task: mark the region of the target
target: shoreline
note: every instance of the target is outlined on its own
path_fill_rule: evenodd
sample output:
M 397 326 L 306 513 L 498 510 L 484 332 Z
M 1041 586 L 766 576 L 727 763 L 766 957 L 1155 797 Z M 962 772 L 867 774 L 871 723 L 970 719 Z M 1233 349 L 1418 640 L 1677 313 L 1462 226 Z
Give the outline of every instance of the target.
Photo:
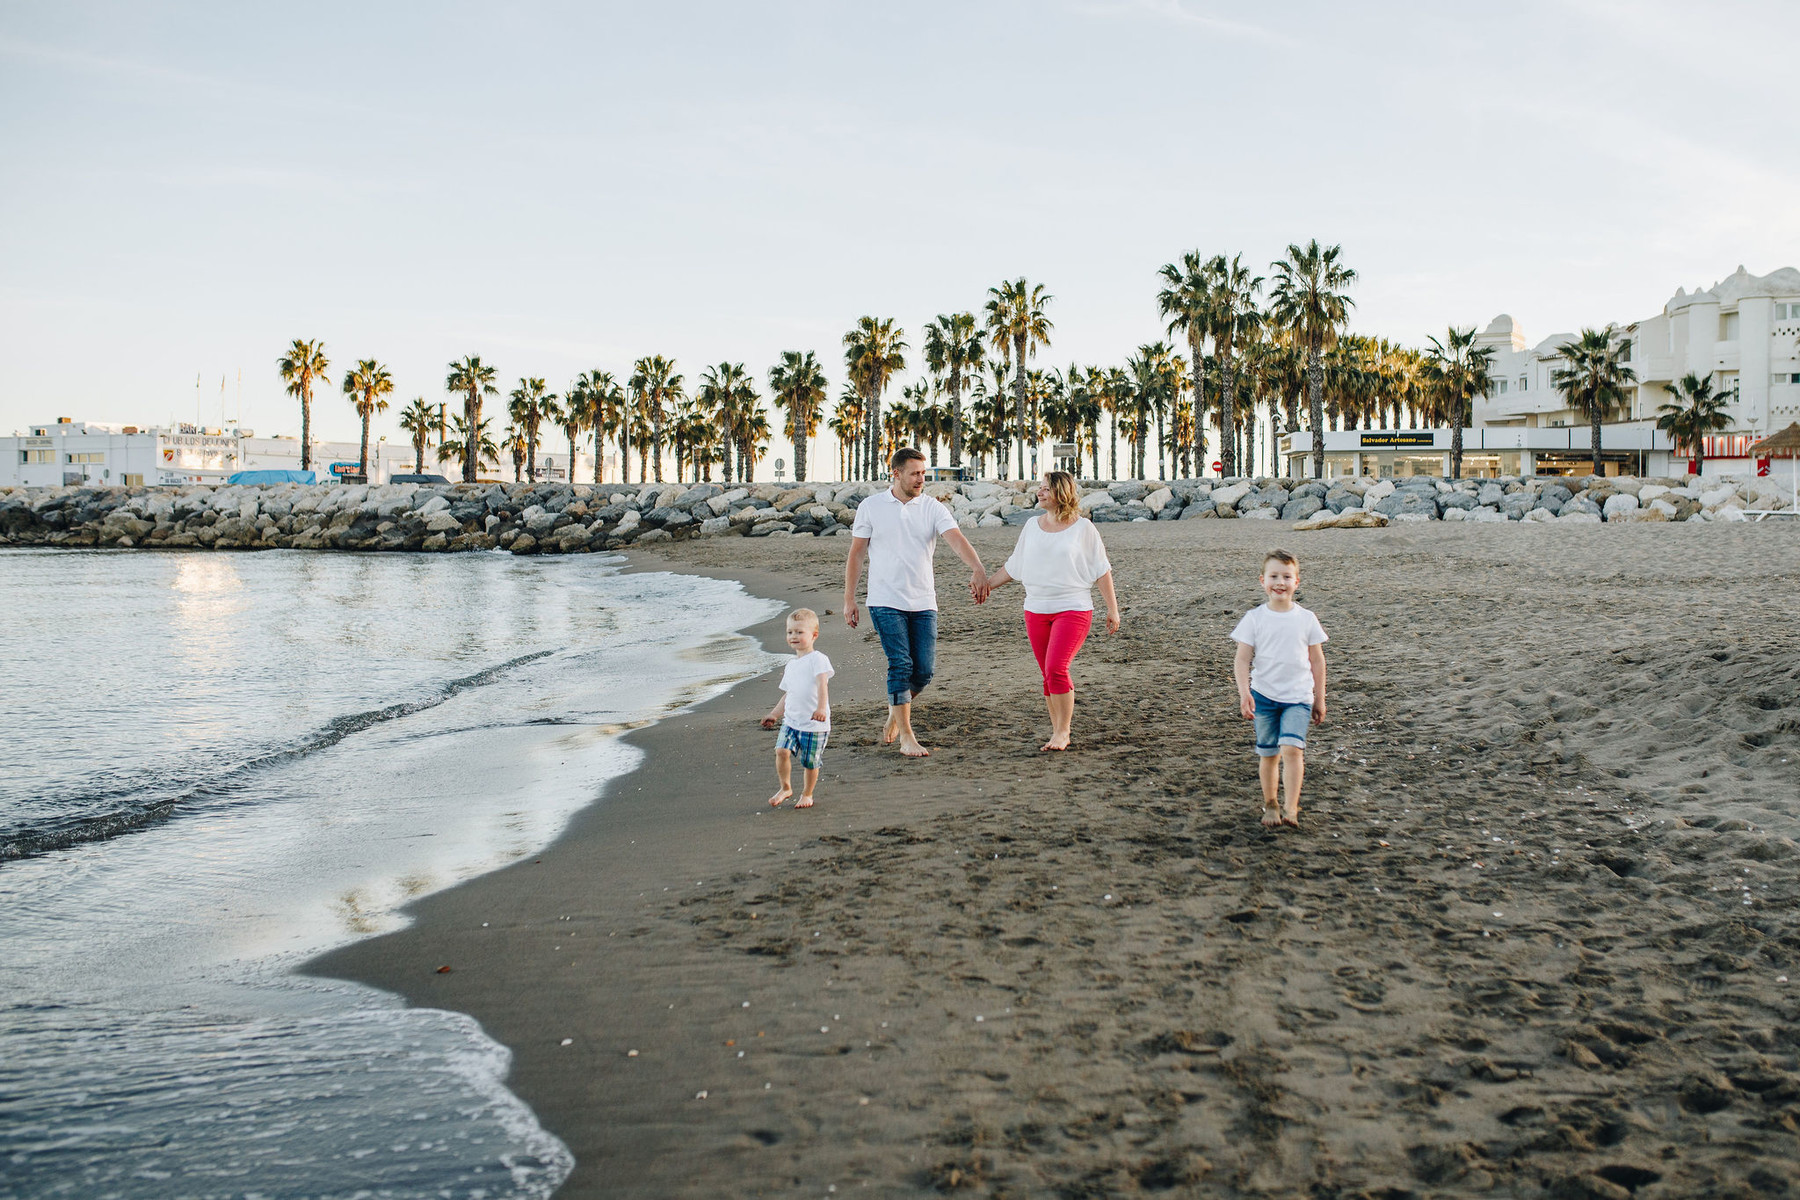
M 1242 729 L 1214 701 L 1229 699 L 1228 623 L 1253 602 L 1249 566 L 1276 530 L 1236 522 L 1104 529 L 1127 614 L 1119 639 L 1092 638 L 1077 661 L 1077 754 L 1037 755 L 1042 705 L 1016 630 L 1016 592 L 980 610 L 957 597 L 961 571 L 940 558 L 941 672 L 918 717 L 934 759 L 915 765 L 873 746 L 881 705 L 879 648 L 828 616 L 821 645 L 839 669 L 819 808 L 806 816 L 761 805 L 772 783 L 763 676 L 631 736 L 647 757 L 540 855 L 415 904 L 411 928 L 328 955 L 306 967 L 470 1014 L 515 1055 L 508 1086 L 577 1157 L 561 1196 L 701 1194 L 835 1186 L 879 1195 L 1125 1193 L 1187 1187 L 1218 1195 L 1285 1195 L 1312 1185 L 1450 1195 L 1552 1189 L 1585 1196 L 1731 1194 L 1755 1177 L 1792 1182 L 1800 1111 L 1800 1006 L 1786 983 L 1800 940 L 1791 868 L 1800 828 L 1779 714 L 1800 681 L 1800 566 L 1774 567 L 1767 612 L 1745 611 L 1730 567 L 1792 543 L 1773 526 L 1696 535 L 1575 529 L 1551 542 L 1520 527 L 1479 543 L 1422 525 L 1289 543 L 1302 554 L 1304 597 L 1332 634 L 1332 719 L 1310 749 L 1304 829 L 1271 835 L 1258 827 Z M 632 567 L 737 578 L 753 594 L 835 611 L 841 591 L 841 544 L 727 539 L 631 554 Z M 1495 600 L 1555 597 L 1524 639 Z M 1011 529 L 972 534 L 986 561 L 1004 556 Z M 1667 619 L 1698 605 L 1709 615 L 1699 634 Z M 778 648 L 779 620 L 747 631 Z

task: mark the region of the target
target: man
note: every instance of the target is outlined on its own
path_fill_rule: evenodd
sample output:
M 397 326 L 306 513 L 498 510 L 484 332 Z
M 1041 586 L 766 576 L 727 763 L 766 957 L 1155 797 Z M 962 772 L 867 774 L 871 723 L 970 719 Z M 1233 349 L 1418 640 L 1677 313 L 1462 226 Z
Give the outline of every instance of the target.
M 915 735 L 910 719 L 913 701 L 934 675 L 937 618 L 933 554 L 940 535 L 972 570 L 970 590 L 977 603 L 985 601 L 990 586 L 978 555 L 941 501 L 923 494 L 926 474 L 925 454 L 908 446 L 895 452 L 890 460 L 891 486 L 865 499 L 857 508 L 846 570 L 843 612 L 847 626 L 857 628 L 860 616 L 854 593 L 866 558 L 868 565 L 867 604 L 888 661 L 888 718 L 882 743 L 899 742 L 903 754 L 913 757 L 929 756 Z

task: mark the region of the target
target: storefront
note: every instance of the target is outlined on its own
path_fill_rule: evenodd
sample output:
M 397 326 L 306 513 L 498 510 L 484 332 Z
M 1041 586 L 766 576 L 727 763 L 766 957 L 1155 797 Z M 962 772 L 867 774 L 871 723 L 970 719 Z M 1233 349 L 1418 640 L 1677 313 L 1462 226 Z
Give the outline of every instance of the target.
M 1502 426 L 1463 430 L 1461 477 L 1486 478 L 1552 474 L 1587 475 L 1593 470 L 1589 428 Z M 1365 430 L 1327 431 L 1324 436 L 1325 477 L 1448 477 L 1452 472 L 1450 430 Z M 1612 425 L 1602 429 L 1602 463 L 1604 474 L 1665 474 L 1686 464 L 1672 464 L 1668 436 L 1652 427 Z M 1312 434 L 1298 431 L 1280 439 L 1280 456 L 1291 478 L 1312 475 Z

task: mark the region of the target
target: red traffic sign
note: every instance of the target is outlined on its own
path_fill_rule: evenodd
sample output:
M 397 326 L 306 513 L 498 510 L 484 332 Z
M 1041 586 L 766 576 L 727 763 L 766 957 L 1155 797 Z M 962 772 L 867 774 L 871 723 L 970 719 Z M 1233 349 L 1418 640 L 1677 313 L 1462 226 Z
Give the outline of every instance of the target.
M 1211 468 L 1214 472 L 1218 472 L 1222 471 L 1222 461 L 1218 460 L 1214 460 L 1211 464 Z

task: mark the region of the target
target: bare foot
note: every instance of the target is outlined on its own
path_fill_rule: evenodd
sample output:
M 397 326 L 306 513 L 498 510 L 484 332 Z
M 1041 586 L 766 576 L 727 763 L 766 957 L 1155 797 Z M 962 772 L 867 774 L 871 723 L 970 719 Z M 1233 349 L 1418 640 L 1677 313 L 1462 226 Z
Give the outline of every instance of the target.
M 1066 732 L 1053 733 L 1051 738 L 1040 747 L 1041 751 L 1060 751 L 1068 748 L 1070 741 L 1070 733 Z
M 1272 804 L 1265 804 L 1262 810 L 1261 823 L 1264 827 L 1273 828 L 1279 826 L 1282 822 L 1279 808 Z
M 781 803 L 793 795 L 791 787 L 783 787 L 776 792 L 768 801 L 771 807 L 779 807 Z
M 815 805 L 812 797 L 803 795 L 798 799 L 794 805 L 795 809 L 809 808 Z
M 900 725 L 898 716 L 890 714 L 883 732 L 881 742 L 884 746 L 891 744 L 899 737 Z
M 1281 807 L 1280 824 L 1296 828 L 1299 828 L 1299 805 L 1296 803 L 1291 805 L 1285 804 Z
M 916 740 L 910 738 L 901 740 L 901 752 L 907 757 L 928 757 L 930 753 L 925 747 Z

